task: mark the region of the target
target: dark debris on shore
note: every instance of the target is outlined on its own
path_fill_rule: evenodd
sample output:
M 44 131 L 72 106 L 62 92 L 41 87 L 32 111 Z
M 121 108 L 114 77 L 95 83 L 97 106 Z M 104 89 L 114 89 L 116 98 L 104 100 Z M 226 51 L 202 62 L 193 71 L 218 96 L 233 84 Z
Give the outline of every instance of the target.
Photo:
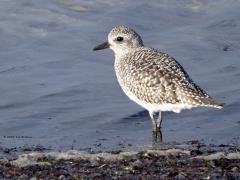
M 56 155 L 50 155 L 45 153 L 41 153 L 36 155 L 32 155 L 28 164 L 24 165 L 22 161 L 8 160 L 0 160 L 0 178 L 3 179 L 54 179 L 240 179 L 240 158 L 239 151 L 231 154 L 224 152 L 207 153 L 199 150 L 188 150 L 175 149 L 169 150 L 151 150 L 125 154 L 120 153 L 114 154 L 109 153 L 97 154 L 81 154 L 80 151 L 74 151 L 69 153 L 75 156 L 62 156 L 58 159 Z M 24 155 L 22 159 L 23 159 L 29 155 Z M 36 157 L 33 161 L 32 157 Z

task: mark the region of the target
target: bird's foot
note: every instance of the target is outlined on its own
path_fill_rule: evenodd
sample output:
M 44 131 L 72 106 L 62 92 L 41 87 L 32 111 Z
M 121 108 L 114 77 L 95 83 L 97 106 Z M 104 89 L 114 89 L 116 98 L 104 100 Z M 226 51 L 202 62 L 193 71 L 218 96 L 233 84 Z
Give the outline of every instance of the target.
M 153 145 L 155 145 L 159 143 L 163 143 L 162 133 L 160 128 L 156 129 L 158 130 L 152 132 L 152 141 Z

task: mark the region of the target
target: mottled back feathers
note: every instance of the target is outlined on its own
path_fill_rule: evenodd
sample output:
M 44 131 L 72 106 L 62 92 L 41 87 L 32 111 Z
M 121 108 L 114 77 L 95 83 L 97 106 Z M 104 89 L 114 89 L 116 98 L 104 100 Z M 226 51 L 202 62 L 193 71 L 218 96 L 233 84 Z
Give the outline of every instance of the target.
M 125 92 L 129 91 L 136 95 L 140 99 L 146 101 L 147 103 L 162 104 L 187 104 L 192 105 L 211 106 L 215 107 L 223 105 L 219 102 L 212 100 L 210 96 L 203 90 L 193 82 L 180 64 L 173 58 L 168 55 L 169 54 L 162 53 L 154 49 L 145 47 L 140 47 L 135 49 L 134 49 L 120 58 L 116 59 L 115 66 L 117 76 L 122 87 L 125 88 Z

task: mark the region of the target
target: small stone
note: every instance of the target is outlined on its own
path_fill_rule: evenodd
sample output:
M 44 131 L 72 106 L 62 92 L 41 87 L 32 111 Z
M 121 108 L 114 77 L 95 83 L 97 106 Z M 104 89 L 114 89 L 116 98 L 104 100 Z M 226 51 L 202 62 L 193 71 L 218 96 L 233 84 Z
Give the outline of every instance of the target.
M 235 167 L 231 168 L 231 171 L 234 172 L 238 172 L 238 167 Z

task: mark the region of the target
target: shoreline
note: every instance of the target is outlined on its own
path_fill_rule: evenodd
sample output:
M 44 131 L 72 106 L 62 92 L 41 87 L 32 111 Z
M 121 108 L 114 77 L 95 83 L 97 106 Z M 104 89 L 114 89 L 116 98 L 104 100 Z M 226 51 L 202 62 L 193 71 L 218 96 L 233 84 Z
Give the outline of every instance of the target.
M 35 151 L 27 153 L 20 153 L 17 158 L 8 158 L 0 160 L 0 178 L 10 178 L 26 179 L 33 178 L 37 179 L 41 178 L 46 179 L 117 179 L 144 179 L 148 178 L 155 179 L 210 179 L 218 178 L 237 179 L 240 177 L 240 151 L 238 147 L 223 145 L 215 146 L 197 145 L 192 145 L 166 146 L 159 149 L 149 149 L 141 151 L 119 152 L 109 152 L 91 153 L 83 151 L 71 150 L 64 152 L 45 152 Z

